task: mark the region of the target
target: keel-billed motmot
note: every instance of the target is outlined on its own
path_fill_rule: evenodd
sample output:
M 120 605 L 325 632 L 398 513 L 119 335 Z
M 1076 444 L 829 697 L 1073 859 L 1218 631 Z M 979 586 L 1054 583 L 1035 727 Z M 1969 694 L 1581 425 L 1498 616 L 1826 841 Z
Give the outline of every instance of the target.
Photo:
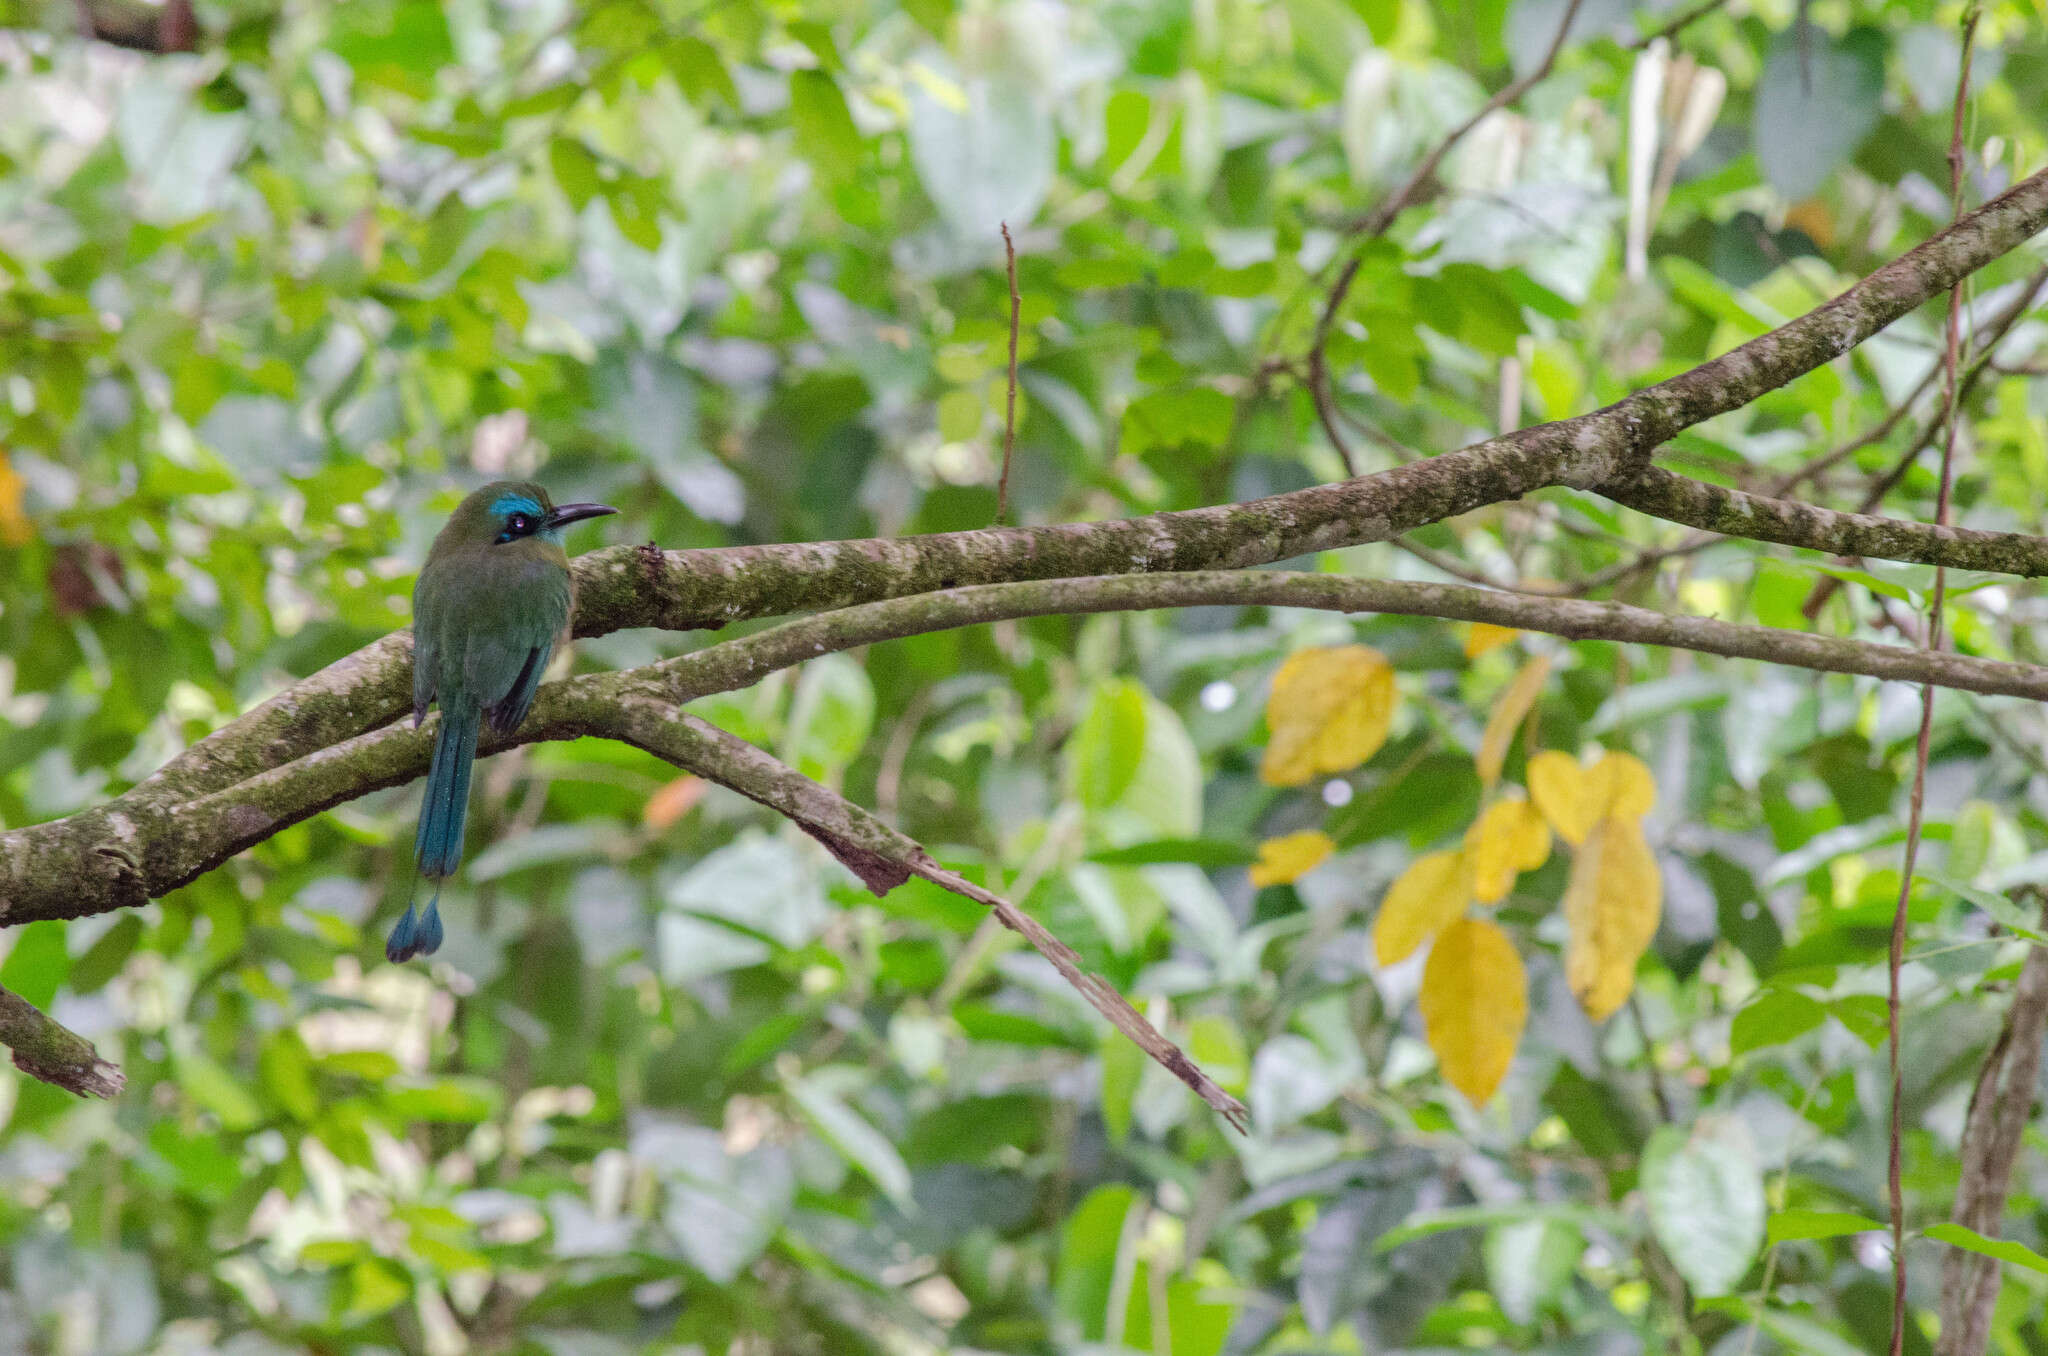
M 465 497 L 436 538 L 414 589 L 414 724 L 423 722 L 429 702 L 438 701 L 441 714 L 415 840 L 418 874 L 436 882 L 425 912 L 416 912 L 412 899 L 387 939 L 386 956 L 395 963 L 435 951 L 444 936 L 438 909 L 440 883 L 457 871 L 462 855 L 467 800 L 480 726 L 486 722 L 497 733 L 510 733 L 523 722 L 554 648 L 565 639 L 572 602 L 571 579 L 560 533 L 575 522 L 616 512 L 611 506 L 583 503 L 553 506 L 542 487 L 529 482 L 493 482 Z

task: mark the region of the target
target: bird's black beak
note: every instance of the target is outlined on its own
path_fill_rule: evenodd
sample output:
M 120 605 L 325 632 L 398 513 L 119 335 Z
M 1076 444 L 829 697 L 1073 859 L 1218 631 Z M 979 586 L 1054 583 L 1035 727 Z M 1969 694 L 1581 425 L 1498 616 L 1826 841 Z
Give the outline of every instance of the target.
M 546 527 L 552 531 L 583 520 L 615 514 L 619 511 L 611 506 L 593 503 L 573 503 L 554 507 L 547 516 Z

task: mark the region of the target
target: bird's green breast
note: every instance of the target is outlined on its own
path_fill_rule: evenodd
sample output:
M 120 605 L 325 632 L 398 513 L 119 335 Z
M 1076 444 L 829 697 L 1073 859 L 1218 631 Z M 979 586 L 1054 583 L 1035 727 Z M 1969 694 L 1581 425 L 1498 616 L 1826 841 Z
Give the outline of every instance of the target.
M 530 650 L 555 640 L 566 627 L 571 607 L 571 587 L 566 555 L 559 545 L 537 537 L 447 552 L 431 559 L 420 575 L 414 598 L 415 628 L 435 655 L 438 694 L 444 705 L 457 693 L 486 704 L 498 699 L 512 683 Z

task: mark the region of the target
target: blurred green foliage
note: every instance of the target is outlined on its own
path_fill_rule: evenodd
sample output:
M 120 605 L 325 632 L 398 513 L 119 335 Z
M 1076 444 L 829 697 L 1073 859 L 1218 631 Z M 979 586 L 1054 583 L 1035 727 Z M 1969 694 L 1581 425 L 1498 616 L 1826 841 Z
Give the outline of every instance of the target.
M 1918 705 L 1898 687 L 1587 643 L 1564 648 L 1538 714 L 1546 747 L 1628 747 L 1656 770 L 1667 917 L 1629 1013 L 1589 1027 L 1558 969 L 1560 867 L 1529 875 L 1499 911 L 1531 966 L 1530 1031 L 1500 1096 L 1476 1112 L 1437 1079 L 1413 1009 L 1414 967 L 1375 972 L 1364 932 L 1387 881 L 1469 823 L 1480 792 L 1470 756 L 1514 652 L 1463 661 L 1448 623 L 1211 610 L 983 627 L 828 657 L 701 709 L 1019 897 L 1251 1105 L 1256 1133 L 1236 1138 L 969 904 L 917 882 L 873 901 L 797 832 L 626 749 L 584 741 L 496 757 L 479 773 L 469 866 L 448 897 L 449 945 L 432 969 L 383 966 L 374 943 L 408 879 L 409 793 L 378 794 L 291 829 L 147 910 L 13 931 L 0 981 L 94 1038 L 131 1081 L 105 1106 L 0 1073 L 0 1350 L 74 1354 L 884 1352 L 1859 1351 L 1883 1342 L 1887 1263 L 1865 1234 L 1786 1226 L 1763 1297 L 1766 1212 L 1883 1217 L 1882 961 Z M 1351 221 L 1550 42 L 1560 0 L 909 1 L 201 1 L 194 52 L 149 54 L 82 39 L 75 6 L 0 3 L 0 823 L 62 816 L 132 782 L 226 717 L 405 621 L 412 569 L 463 485 L 508 470 L 627 510 L 606 538 L 676 547 L 975 528 L 993 516 L 1008 308 L 998 223 L 1018 235 L 1023 364 L 1013 501 L 1026 522 L 1224 503 L 1341 474 L 1300 380 L 1317 309 Z M 1735 2 L 1684 29 L 1656 98 L 1630 41 L 1676 11 L 1587 0 L 1552 76 L 1455 150 L 1430 198 L 1369 246 L 1329 347 L 1348 437 L 1366 467 L 1607 402 L 1801 312 L 1944 223 L 1959 5 L 1877 0 Z M 2002 885 L 2038 873 L 2048 795 L 2040 713 L 1951 692 L 1940 703 L 1907 1016 L 1908 1185 L 1915 1221 L 1946 1216 L 1962 1109 L 2016 958 L 1984 930 Z M 1689 473 L 1763 483 L 1874 424 L 1936 360 L 1932 312 L 1666 450 Z M 1356 774 L 1285 792 L 1257 781 L 1265 682 L 1291 648 L 1361 639 L 1393 658 L 1405 698 L 1392 743 Z M 1813 563 L 1735 542 L 1623 580 L 1636 601 L 1846 634 L 1885 634 L 1873 598 L 1920 599 L 1930 573 L 1875 564 L 1807 623 Z M 1560 491 L 1416 534 L 1495 578 L 1582 579 L 1676 533 Z M 2033 528 L 2048 461 L 2028 318 L 1969 402 L 1958 504 L 1973 524 Z M 1986 6 L 1969 128 L 1972 201 L 2042 163 L 2048 44 L 2032 5 Z M 2000 580 L 1954 606 L 1960 647 L 2038 659 L 2039 591 Z M 1343 850 L 1298 883 L 1253 892 L 1242 870 L 1258 838 L 1315 826 Z M 2007 1352 L 2043 1345 L 2043 1277 L 2012 1271 L 1996 1328 Z M 1821 485 L 1845 505 L 1916 436 L 1925 407 Z M 588 666 L 640 664 L 702 638 L 629 632 L 579 647 Z M 2042 1247 L 2039 1145 L 2024 1155 L 2008 1236 Z M 1975 324 L 2009 304 L 2033 261 L 2016 256 L 1973 282 Z M 1322 568 L 1430 576 L 1384 545 L 1326 556 Z M 1659 129 L 1633 205 L 1626 147 L 1644 109 Z M 1888 507 L 1926 516 L 1934 473 L 1919 467 Z M 1933 1304 L 1938 1248 L 1914 1250 L 1915 1305 Z

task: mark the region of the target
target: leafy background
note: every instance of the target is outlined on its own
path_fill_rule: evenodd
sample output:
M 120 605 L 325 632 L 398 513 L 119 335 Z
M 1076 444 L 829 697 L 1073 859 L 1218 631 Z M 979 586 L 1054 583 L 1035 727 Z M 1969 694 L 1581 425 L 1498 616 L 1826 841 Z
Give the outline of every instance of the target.
M 625 749 L 591 741 L 523 750 L 485 766 L 444 951 L 431 968 L 385 966 L 375 944 L 407 885 L 411 795 L 378 795 L 294 828 L 147 910 L 11 931 L 0 979 L 123 1062 L 128 1093 L 96 1105 L 0 1072 L 0 1348 L 52 1353 L 940 1351 L 1871 1351 L 1884 1341 L 1882 965 L 1918 704 L 1905 689 L 1686 656 L 1527 639 L 1471 657 L 1448 623 L 1211 610 L 979 627 L 826 658 L 700 709 L 1009 887 L 1251 1105 L 1255 1133 L 1237 1138 L 967 905 L 914 882 L 874 902 L 796 832 Z M 57 817 L 136 780 L 214 723 L 405 621 L 412 570 L 462 486 L 506 471 L 625 508 L 604 539 L 683 546 L 933 531 L 987 524 L 1000 452 L 1007 307 L 998 221 L 1017 233 L 1023 331 L 1014 504 L 1023 521 L 1087 519 L 1247 498 L 1341 475 L 1301 380 L 1318 305 L 1351 221 L 1550 42 L 1559 0 L 1204 0 L 1200 3 L 294 3 L 199 3 L 196 52 L 148 55 L 82 39 L 71 5 L 0 7 L 0 821 Z M 1656 98 L 1631 43 L 1678 11 L 1586 0 L 1553 74 L 1449 157 L 1436 195 L 1369 246 L 1329 350 L 1363 468 L 1606 402 L 1795 315 L 1944 223 L 1959 6 L 1840 0 L 1732 2 L 1686 26 Z M 1651 770 L 1663 919 L 1620 1014 L 1592 1024 L 1566 985 L 1560 854 L 1491 911 L 1528 970 L 1528 1025 L 1498 1093 L 1476 1107 L 1444 1080 L 1415 1004 L 1423 960 L 1377 966 L 1369 929 L 1389 883 L 1473 822 L 1485 717 L 1529 653 L 1553 665 L 1507 778 L 1537 749 L 1630 751 Z M 1915 889 L 1905 1056 L 1911 1217 L 1946 1215 L 1963 1108 L 2018 959 L 1986 931 L 2003 887 L 2039 875 L 2048 783 L 2038 711 L 1946 693 L 1935 726 L 1928 879 Z M 1923 313 L 1816 374 L 1678 440 L 1686 470 L 1760 484 L 1875 425 L 1936 360 L 1938 324 Z M 1929 585 L 1925 570 L 1854 571 L 1809 622 L 1813 561 L 1727 544 L 1608 582 L 1615 596 L 1771 624 L 1886 637 Z M 1288 789 L 1260 780 L 1266 689 L 1288 653 L 1361 642 L 1386 656 L 1401 694 L 1386 746 L 1362 765 Z M 1679 534 L 1554 491 L 1417 533 L 1419 545 L 1496 580 L 1585 580 Z M 1973 524 L 2031 527 L 2048 462 L 2027 317 L 1970 393 L 1959 504 Z M 1985 6 L 1968 130 L 1973 200 L 2042 162 L 2048 45 L 2034 4 Z M 2038 660 L 2036 588 L 1994 580 L 1951 608 L 1962 649 Z M 2048 1279 L 2013 1268 L 1996 1317 L 1997 1350 L 2039 1349 Z M 1924 405 L 1821 482 L 1849 505 L 1931 417 Z M 1335 849 L 1299 879 L 1253 888 L 1257 843 L 1309 830 Z M 639 664 L 702 638 L 632 632 L 581 645 L 582 665 Z M 1436 567 L 1384 545 L 1328 555 L 1322 568 L 1432 579 Z M 2022 1156 L 2008 1235 L 2041 1244 L 2039 1142 Z M 2025 254 L 1974 280 L 1974 325 L 2015 301 Z M 1913 1242 L 1914 1304 L 1932 1305 L 1941 1248 Z M 1916 469 L 1888 507 L 1930 517 L 1933 472 Z

